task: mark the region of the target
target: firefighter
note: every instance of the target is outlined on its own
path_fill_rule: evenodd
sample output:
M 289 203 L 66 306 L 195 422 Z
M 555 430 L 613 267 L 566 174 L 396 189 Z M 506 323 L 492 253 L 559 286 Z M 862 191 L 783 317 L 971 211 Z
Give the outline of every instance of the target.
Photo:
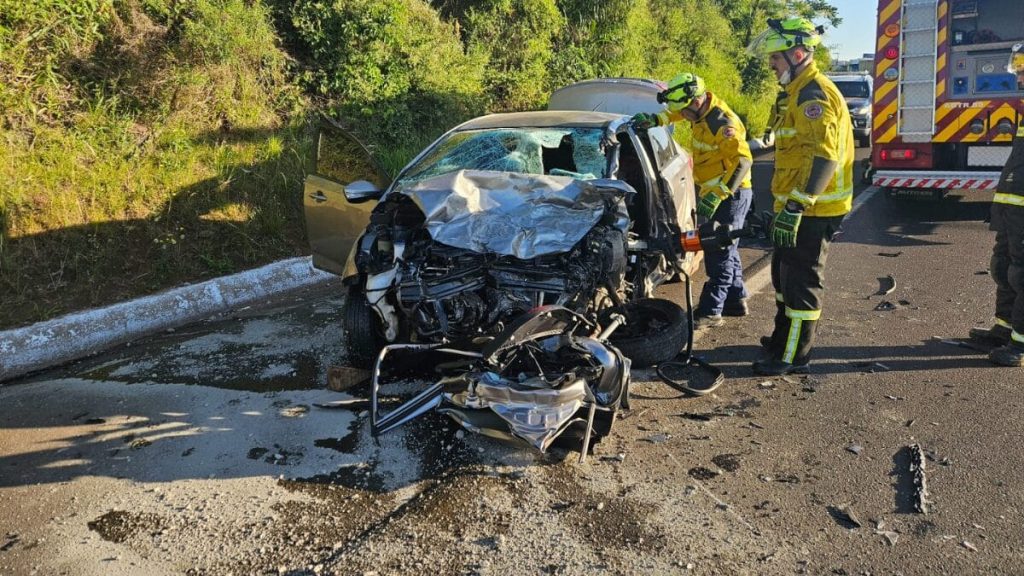
M 1024 120 L 1020 121 L 1014 138 L 1010 156 L 1001 174 L 991 209 L 991 229 L 996 232 L 995 245 L 991 262 L 991 274 L 997 285 L 996 297 L 995 324 L 991 329 L 971 329 L 970 334 L 972 339 L 996 343 L 1001 345 L 990 352 L 989 359 L 997 365 L 1019 367 L 1024 366 Z M 1018 44 L 1012 49 L 1008 70 L 1017 75 L 1018 85 L 1024 85 L 1024 45 Z
M 744 125 L 726 103 L 706 89 L 702 78 L 692 73 L 683 73 L 676 76 L 657 97 L 660 103 L 666 104 L 667 110 L 658 114 L 638 113 L 633 118 L 634 126 L 640 129 L 667 125 L 684 119 L 692 124 L 693 173 L 698 189 L 697 215 L 703 220 L 731 226 L 734 230 L 742 228 L 753 197 L 750 172 L 753 163 Z M 726 250 L 705 252 L 705 268 L 708 278 L 703 287 L 695 312 L 694 329 L 701 329 L 721 325 L 725 316 L 744 316 L 748 314 L 747 301 L 748 294 L 743 279 L 743 268 L 738 248 L 734 243 Z
M 780 94 L 775 121 L 775 169 L 771 187 L 775 214 L 770 233 L 775 247 L 772 257 L 772 277 L 777 306 L 773 334 L 762 339 L 763 352 L 752 368 L 760 375 L 779 375 L 807 372 L 816 330 L 822 311 L 825 267 L 829 246 L 844 217 L 852 209 L 854 142 L 851 122 L 844 98 L 834 84 L 818 70 L 813 57 L 815 47 L 820 45 L 823 30 L 804 18 L 792 17 L 782 20 L 768 20 L 769 29 L 753 40 L 748 49 L 753 54 L 765 55 L 785 94 Z

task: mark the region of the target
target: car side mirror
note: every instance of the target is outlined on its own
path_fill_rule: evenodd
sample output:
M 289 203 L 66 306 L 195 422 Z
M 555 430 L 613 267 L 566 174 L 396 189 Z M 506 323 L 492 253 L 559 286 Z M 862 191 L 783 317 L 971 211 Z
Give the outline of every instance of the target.
M 357 180 L 349 184 L 344 187 L 344 194 L 347 201 L 356 204 L 371 200 L 378 200 L 384 192 L 379 189 L 377 185 L 365 180 Z

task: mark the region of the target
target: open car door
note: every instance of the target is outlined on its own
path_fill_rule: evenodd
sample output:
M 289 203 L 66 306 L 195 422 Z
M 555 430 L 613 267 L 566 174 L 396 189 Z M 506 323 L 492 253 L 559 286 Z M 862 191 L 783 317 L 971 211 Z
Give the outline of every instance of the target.
M 373 158 L 370 152 L 353 136 L 331 120 L 325 119 L 319 127 L 316 142 L 314 171 L 306 177 L 304 184 L 304 211 L 307 233 L 311 248 L 313 265 L 319 269 L 344 276 L 355 272 L 345 269 L 353 246 L 367 226 L 375 201 L 391 182 L 391 178 Z

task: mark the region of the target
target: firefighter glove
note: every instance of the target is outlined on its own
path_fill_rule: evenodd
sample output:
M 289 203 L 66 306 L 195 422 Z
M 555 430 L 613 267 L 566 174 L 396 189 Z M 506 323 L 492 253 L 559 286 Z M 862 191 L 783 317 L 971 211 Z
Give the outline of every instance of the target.
M 780 211 L 775 217 L 772 226 L 771 236 L 773 242 L 777 247 L 788 248 L 796 247 L 798 230 L 802 219 L 802 211 L 796 210 L 792 210 L 787 206 Z
M 722 202 L 727 198 L 731 196 L 730 190 L 720 182 L 714 185 L 702 188 L 700 192 L 700 199 L 697 208 L 697 215 L 709 219 L 713 216 Z
M 652 127 L 655 127 L 659 125 L 659 120 L 657 115 L 645 113 L 637 113 L 632 117 L 631 122 L 635 129 L 646 130 Z

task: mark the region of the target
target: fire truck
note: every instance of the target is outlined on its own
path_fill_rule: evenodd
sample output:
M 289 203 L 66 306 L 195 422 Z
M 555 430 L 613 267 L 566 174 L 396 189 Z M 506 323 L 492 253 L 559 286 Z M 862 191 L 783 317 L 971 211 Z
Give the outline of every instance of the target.
M 872 149 L 872 183 L 887 192 L 939 195 L 954 189 L 993 190 L 1010 152 L 1010 142 L 1024 111 L 1024 88 L 1006 68 L 1013 45 L 1024 41 L 1024 0 L 879 0 L 873 100 Z

